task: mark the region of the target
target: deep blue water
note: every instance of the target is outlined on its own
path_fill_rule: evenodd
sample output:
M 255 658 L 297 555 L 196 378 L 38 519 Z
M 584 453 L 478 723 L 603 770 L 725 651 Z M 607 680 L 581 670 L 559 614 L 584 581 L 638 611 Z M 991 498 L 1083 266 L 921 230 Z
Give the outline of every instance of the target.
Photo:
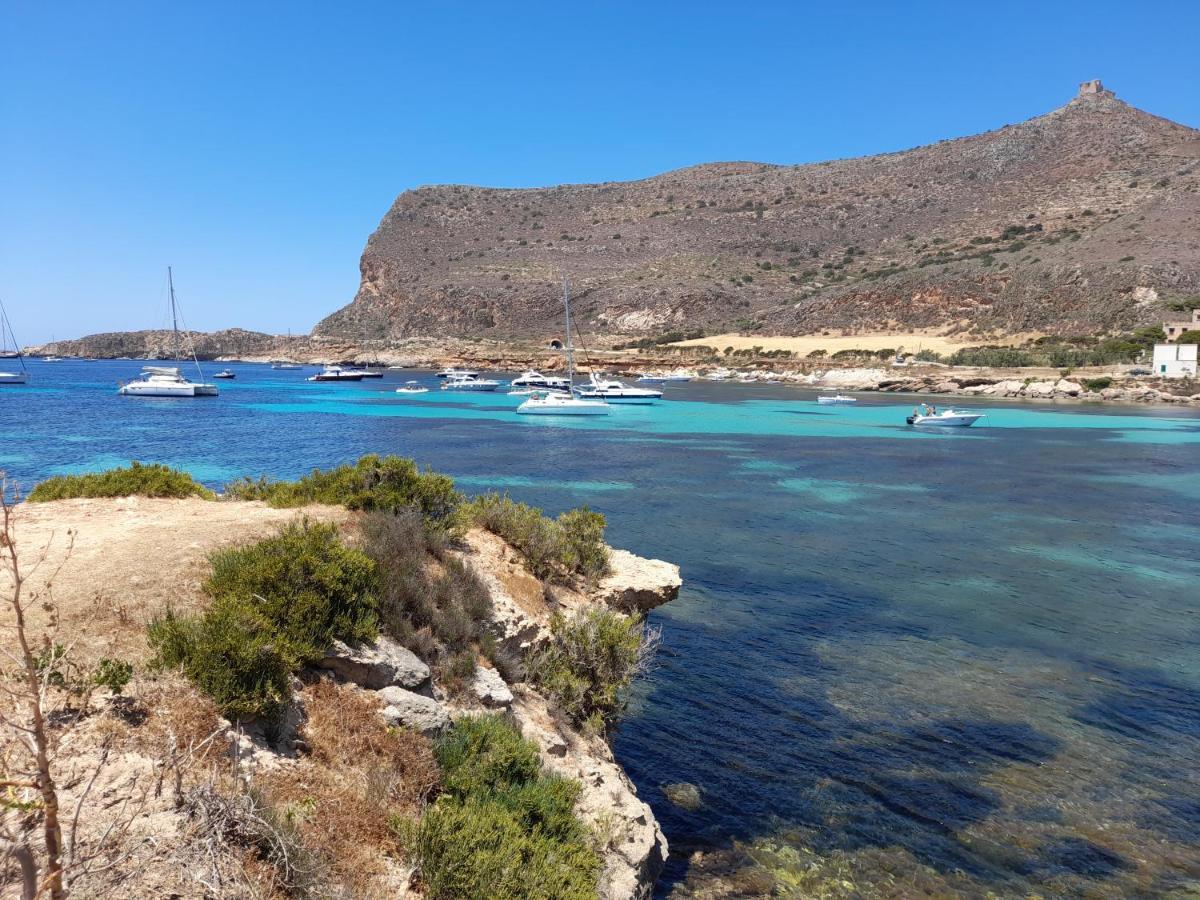
M 663 822 L 674 852 L 663 891 L 686 882 L 691 851 L 742 843 L 853 881 L 862 894 L 948 893 L 1151 895 L 1200 882 L 1200 420 L 1195 411 L 1103 406 L 972 402 L 990 414 L 985 424 L 956 434 L 920 434 L 902 424 L 911 399 L 864 395 L 856 407 L 818 407 L 811 392 L 783 386 L 672 384 L 658 407 L 617 407 L 607 419 L 560 422 L 515 416 L 516 399 L 501 395 L 393 394 L 408 372 L 356 385 L 307 384 L 304 374 L 245 364 L 216 400 L 147 400 L 116 396 L 116 381 L 136 374 L 138 362 L 34 362 L 32 385 L 0 389 L 0 466 L 27 486 L 51 474 L 104 468 L 134 459 L 175 464 L 214 486 L 243 474 L 291 477 L 371 452 L 404 454 L 455 476 L 466 491 L 500 488 L 554 512 L 583 502 L 606 513 L 612 543 L 681 564 L 686 583 L 680 598 L 651 616 L 665 634 L 659 668 L 640 690 L 615 742 L 616 753 Z M 695 813 L 668 804 L 660 786 L 680 780 L 699 785 L 704 803 Z

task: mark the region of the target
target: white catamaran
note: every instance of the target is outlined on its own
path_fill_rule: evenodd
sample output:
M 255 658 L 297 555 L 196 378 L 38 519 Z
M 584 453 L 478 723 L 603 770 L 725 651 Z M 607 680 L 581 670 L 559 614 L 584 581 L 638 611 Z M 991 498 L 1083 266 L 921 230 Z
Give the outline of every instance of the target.
M 568 282 L 564 278 L 564 301 L 566 320 L 566 340 L 565 349 L 568 365 L 566 392 L 556 390 L 536 391 L 517 408 L 517 413 L 528 415 L 596 415 L 608 414 L 610 410 L 608 403 L 601 399 L 587 399 L 573 396 L 570 392 L 573 388 L 574 370 L 574 354 L 570 313 Z
M 0 358 L 18 360 L 20 367 L 20 372 L 0 371 L 0 385 L 19 385 L 26 384 L 28 380 L 28 372 L 25 366 L 15 335 L 12 336 L 13 348 L 10 352 L 8 345 L 8 338 L 12 333 L 12 329 L 2 302 L 0 302 Z
M 192 382 L 182 375 L 179 367 L 167 366 L 144 366 L 139 378 L 120 384 L 119 393 L 126 396 L 149 397 L 188 397 L 217 396 L 219 392 L 217 385 L 201 381 Z M 178 306 L 174 291 L 172 269 L 168 266 L 168 291 L 172 322 L 173 341 L 172 352 L 174 359 L 180 359 L 182 352 L 182 343 L 178 323 Z M 202 380 L 203 374 L 193 346 L 190 355 Z

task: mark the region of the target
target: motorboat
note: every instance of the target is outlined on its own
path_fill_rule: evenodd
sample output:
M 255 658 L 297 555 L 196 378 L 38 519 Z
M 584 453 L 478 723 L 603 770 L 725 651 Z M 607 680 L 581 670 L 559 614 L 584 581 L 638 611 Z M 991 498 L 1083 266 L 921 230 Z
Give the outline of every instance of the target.
M 42 357 L 42 361 L 47 363 L 52 362 L 58 362 L 62 361 L 62 357 L 51 355 Z
M 28 383 L 28 373 L 15 336 L 12 337 L 13 349 L 8 349 L 8 339 L 12 332 L 10 324 L 2 303 L 0 303 L 0 353 L 4 359 L 17 359 L 20 365 L 20 371 L 6 371 L 0 372 L 0 385 L 22 385 Z
M 145 366 L 137 378 L 121 384 L 118 393 L 122 395 L 140 397 L 188 397 L 219 396 L 217 385 L 201 381 L 193 382 L 184 377 L 178 367 L 166 366 Z M 170 360 L 178 360 L 183 354 L 184 335 L 179 330 L 179 307 L 173 285 L 173 269 L 168 265 L 168 294 L 172 325 L 172 343 Z M 203 378 L 203 373 L 194 347 L 188 338 L 188 350 L 198 374 Z
M 857 398 L 850 396 L 843 395 L 839 393 L 833 394 L 822 394 L 817 397 L 817 403 L 821 405 L 850 405 L 857 403 Z
M 548 390 L 536 392 L 523 401 L 516 410 L 518 414 L 531 415 L 570 416 L 599 415 L 609 414 L 610 406 L 603 398 L 587 398 L 574 396 L 572 391 L 574 376 L 574 354 L 570 313 L 569 292 L 569 283 L 564 278 L 564 299 L 566 336 L 565 351 L 568 364 L 566 382 L 566 390 Z
M 477 377 L 479 373 L 471 370 L 460 370 L 452 366 L 435 373 L 437 378 L 451 378 L 461 376 L 466 376 Z
M 218 396 L 218 391 L 215 385 L 192 382 L 182 375 L 179 367 L 145 366 L 137 379 L 123 383 L 119 388 L 120 395 L 143 397 L 183 397 Z
M 575 396 L 586 399 L 601 399 L 610 403 L 623 404 L 652 404 L 662 398 L 664 392 L 658 389 L 639 387 L 630 387 L 617 380 L 601 380 L 593 377 L 588 384 L 574 389 Z
M 271 369 L 288 370 L 298 370 L 302 368 L 301 365 L 293 362 L 281 360 L 273 360 L 271 363 Z
M 394 391 L 399 394 L 421 394 L 429 392 L 429 388 L 422 385 L 416 381 L 408 381 L 401 387 Z
M 228 369 L 226 369 L 211 376 L 215 379 L 236 379 L 236 373 Z
M 361 373 L 363 378 L 382 379 L 384 376 L 384 372 L 379 370 L 371 369 L 356 369 Z
M 667 380 L 667 376 L 659 374 L 647 373 L 642 373 L 637 380 L 639 383 L 652 384 L 664 384 Z
M 906 417 L 907 424 L 917 426 L 952 427 L 969 427 L 986 415 L 962 410 L 946 409 L 939 412 L 927 414 L 917 413 Z
M 515 388 L 534 389 L 544 389 L 564 391 L 570 391 L 570 379 L 559 376 L 548 376 L 534 370 L 530 370 L 511 380 L 510 385 Z
M 474 375 L 460 374 L 446 379 L 440 388 L 444 390 L 456 391 L 489 392 L 494 391 L 501 385 L 500 381 L 489 379 L 480 379 Z
M 668 383 L 673 382 L 683 383 L 690 382 L 693 378 L 697 377 L 694 373 L 688 372 L 678 372 L 665 375 L 663 380 Z
M 325 365 L 321 371 L 307 378 L 308 382 L 354 382 L 361 381 L 364 376 L 360 370 L 347 369 L 337 365 Z

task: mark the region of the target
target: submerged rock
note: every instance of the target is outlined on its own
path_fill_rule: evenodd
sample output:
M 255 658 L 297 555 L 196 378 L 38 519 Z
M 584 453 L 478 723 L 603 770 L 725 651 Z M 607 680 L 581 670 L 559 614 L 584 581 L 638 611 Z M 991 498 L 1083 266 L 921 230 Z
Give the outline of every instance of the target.
M 382 713 L 389 724 L 411 728 L 429 736 L 438 734 L 450 725 L 450 717 L 445 708 L 434 699 L 396 686 L 390 686 L 378 691 L 378 696 L 388 705 Z
M 668 800 L 676 806 L 689 811 L 695 811 L 703 804 L 699 788 L 695 784 L 685 783 L 664 784 L 662 789 Z
M 412 689 L 427 687 L 430 681 L 430 668 L 409 650 L 390 638 L 381 636 L 374 641 L 353 647 L 336 640 L 323 659 L 317 662 L 318 667 L 331 671 L 342 679 L 373 691 L 395 685 Z

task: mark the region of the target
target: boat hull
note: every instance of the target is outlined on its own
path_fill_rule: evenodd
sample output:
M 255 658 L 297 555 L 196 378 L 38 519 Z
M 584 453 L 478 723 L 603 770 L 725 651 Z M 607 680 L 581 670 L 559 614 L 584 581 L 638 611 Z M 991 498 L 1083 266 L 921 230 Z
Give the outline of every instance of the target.
M 347 375 L 329 376 L 315 375 L 308 378 L 307 381 L 318 382 L 357 382 L 362 380 L 363 376 L 358 373 L 353 375 Z
M 570 416 L 604 415 L 609 412 L 608 404 L 602 401 L 558 398 L 542 399 L 534 397 L 522 403 L 517 410 L 518 414 L 527 415 Z
M 26 373 L 8 373 L 0 372 L 0 385 L 22 385 L 27 383 L 28 377 Z
M 948 427 L 968 427 L 985 416 L 981 414 L 961 414 L 946 416 L 909 416 L 907 420 L 909 424 L 919 427 L 931 427 L 935 428 Z
M 142 397 L 196 397 L 196 385 L 186 384 L 174 385 L 160 384 L 156 385 L 132 383 L 122 386 L 119 390 L 119 394 L 127 396 Z

